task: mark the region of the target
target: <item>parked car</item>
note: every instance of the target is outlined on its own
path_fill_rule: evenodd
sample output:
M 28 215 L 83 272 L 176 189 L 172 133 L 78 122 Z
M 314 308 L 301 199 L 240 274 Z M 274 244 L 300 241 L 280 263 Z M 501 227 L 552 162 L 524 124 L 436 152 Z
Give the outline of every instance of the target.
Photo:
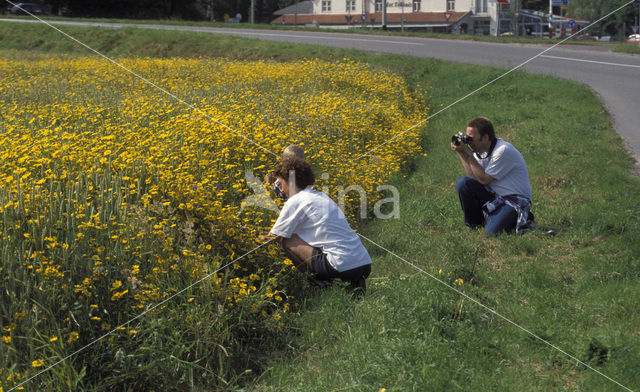
M 32 3 L 17 3 L 13 6 L 9 6 L 4 13 L 12 15 L 29 15 L 29 13 L 35 15 L 45 15 L 44 11 L 41 9 L 39 5 Z
M 626 42 L 632 42 L 639 43 L 640 41 L 640 34 L 632 34 L 627 37 Z

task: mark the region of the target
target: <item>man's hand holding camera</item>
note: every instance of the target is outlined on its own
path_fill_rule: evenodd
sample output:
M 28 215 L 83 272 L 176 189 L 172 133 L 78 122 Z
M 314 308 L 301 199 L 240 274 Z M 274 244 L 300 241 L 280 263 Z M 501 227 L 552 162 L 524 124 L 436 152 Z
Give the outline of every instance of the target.
M 461 160 L 461 162 L 468 176 L 476 180 L 485 185 L 492 181 L 492 177 L 488 175 L 476 160 L 473 153 L 483 153 L 489 151 L 491 145 L 491 141 L 487 135 L 480 136 L 477 130 L 471 127 L 467 127 L 466 133 L 461 132 L 452 136 L 451 143 L 452 150 L 457 152 Z
M 468 146 L 468 143 L 472 141 L 472 137 L 460 132 L 460 133 L 453 135 L 451 141 L 451 149 L 460 153 L 464 153 L 468 155 L 471 154 L 471 150 Z

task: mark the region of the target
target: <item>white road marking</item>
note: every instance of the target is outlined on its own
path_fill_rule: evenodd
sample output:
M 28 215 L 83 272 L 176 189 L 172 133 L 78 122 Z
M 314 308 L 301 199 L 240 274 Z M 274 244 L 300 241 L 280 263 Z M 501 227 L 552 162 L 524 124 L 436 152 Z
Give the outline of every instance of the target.
M 547 55 L 543 55 L 539 57 L 541 57 L 571 61 L 583 62 L 599 64 L 605 65 L 609 65 L 625 67 L 640 68 L 640 65 L 625 64 L 617 63 L 605 62 L 590 60 L 579 59 Z

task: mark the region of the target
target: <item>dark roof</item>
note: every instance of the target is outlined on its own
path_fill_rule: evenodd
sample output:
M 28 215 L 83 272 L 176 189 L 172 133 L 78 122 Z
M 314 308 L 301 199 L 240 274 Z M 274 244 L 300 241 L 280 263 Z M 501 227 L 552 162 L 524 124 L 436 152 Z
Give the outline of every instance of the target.
M 311 0 L 307 0 L 305 1 L 300 1 L 297 5 L 297 10 L 296 8 L 296 4 L 278 10 L 273 13 L 273 15 L 296 14 L 313 14 L 313 4 Z
M 410 24 L 451 24 L 455 23 L 470 13 L 468 12 L 406 12 L 404 15 L 404 22 Z M 298 14 L 295 18 L 297 24 L 301 25 L 314 23 L 314 21 L 321 25 L 343 25 L 347 24 L 346 14 L 326 14 L 322 15 L 304 14 Z M 285 15 L 281 15 L 271 21 L 271 24 L 294 24 L 294 14 L 288 13 Z M 387 24 L 401 24 L 402 13 L 387 13 Z M 370 23 L 371 18 L 375 18 L 376 24 L 382 21 L 382 13 L 370 13 L 366 15 L 366 23 Z M 357 24 L 361 23 L 360 14 L 352 14 L 351 24 Z

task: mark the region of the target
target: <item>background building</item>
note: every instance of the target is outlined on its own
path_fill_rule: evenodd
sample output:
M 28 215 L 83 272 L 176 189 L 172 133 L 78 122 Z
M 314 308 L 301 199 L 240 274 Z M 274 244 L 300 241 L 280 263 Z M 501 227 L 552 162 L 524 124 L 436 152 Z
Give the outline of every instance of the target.
M 549 37 L 549 22 L 548 13 L 515 8 L 515 2 L 507 0 L 387 0 L 386 21 L 383 21 L 383 0 L 305 0 L 275 12 L 276 18 L 270 23 L 284 25 L 296 25 L 339 28 L 363 27 L 415 30 L 460 34 L 488 35 L 497 36 L 502 34 L 539 37 Z M 551 37 L 558 38 L 569 36 L 588 24 L 587 20 L 554 16 L 552 20 Z
M 438 32 L 497 35 L 499 31 L 501 12 L 509 10 L 509 0 L 387 0 L 386 20 L 385 27 L 391 29 L 417 29 Z M 270 23 L 274 24 L 297 25 L 315 25 L 319 27 L 346 28 L 365 25 L 375 28 L 383 28 L 383 0 L 308 0 L 297 3 L 297 12 L 294 5 L 275 12 L 276 18 Z

